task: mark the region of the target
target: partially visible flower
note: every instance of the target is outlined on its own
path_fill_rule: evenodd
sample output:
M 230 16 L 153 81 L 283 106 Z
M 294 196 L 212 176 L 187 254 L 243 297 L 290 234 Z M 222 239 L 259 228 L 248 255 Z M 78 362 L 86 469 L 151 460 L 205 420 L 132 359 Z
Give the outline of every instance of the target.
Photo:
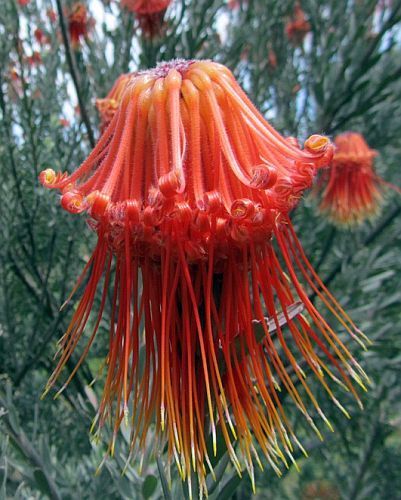
M 70 126 L 70 122 L 69 120 L 64 118 L 60 118 L 59 120 L 59 124 L 63 127 L 65 127 L 65 128 Z
M 293 88 L 291 90 L 292 94 L 294 95 L 298 93 L 301 89 L 301 85 L 299 84 L 295 84 Z
M 94 20 L 88 14 L 87 8 L 84 4 L 80 2 L 75 2 L 72 7 L 68 14 L 68 26 L 72 47 L 77 48 L 80 44 L 82 38 L 86 38 L 88 36 L 90 28 L 93 26 Z
M 57 20 L 57 15 L 55 11 L 53 9 L 49 8 L 46 12 L 49 19 L 52 23 L 56 22 Z
M 42 99 L 43 97 L 43 95 L 41 89 L 38 88 L 34 90 L 32 94 L 32 98 L 35 99 Z
M 307 20 L 304 12 L 299 2 L 295 3 L 292 19 L 287 23 L 285 28 L 286 34 L 288 38 L 294 45 L 298 45 L 302 43 L 306 35 L 310 32 L 311 28 L 310 24 Z
M 10 89 L 9 92 L 10 97 L 15 101 L 16 100 L 20 98 L 23 94 L 22 83 L 20 75 L 18 71 L 14 65 L 11 65 L 8 72 Z
M 17 0 L 19 5 L 23 7 L 28 5 L 29 4 L 31 0 Z
M 98 110 L 100 117 L 100 125 L 101 131 L 105 130 L 111 121 L 115 114 L 121 101 L 122 96 L 128 82 L 133 75 L 128 73 L 129 74 L 123 74 L 117 79 L 112 88 L 105 98 L 100 98 L 96 100 L 96 106 Z
M 40 52 L 36 51 L 33 51 L 31 55 L 26 58 L 27 61 L 30 66 L 32 66 L 40 64 L 43 62 L 42 59 Z
M 160 35 L 162 31 L 164 22 L 164 17 L 166 10 L 173 0 L 121 0 L 122 5 L 135 14 L 143 34 L 149 38 L 153 38 Z
M 247 3 L 248 0 L 228 0 L 227 3 L 228 8 L 231 10 L 236 10 L 240 8 L 242 4 Z
M 250 47 L 248 45 L 244 45 L 241 51 L 240 56 L 241 61 L 247 61 L 249 56 L 250 51 Z M 219 40 L 219 43 L 222 44 L 221 40 Z
M 368 218 L 374 216 L 378 213 L 382 199 L 382 193 L 380 187 L 381 180 L 374 171 L 374 159 L 377 155 L 376 151 L 370 148 L 361 134 L 354 132 L 345 132 L 335 137 L 335 151 L 329 171 L 324 182 L 322 198 L 320 209 L 334 222 L 340 225 L 352 225 L 361 223 Z
M 133 12 L 137 14 L 152 14 L 160 12 L 165 11 L 170 4 L 172 0 L 122 0 L 122 4 L 127 8 Z
M 268 52 L 268 62 L 271 69 L 274 70 L 277 68 L 277 57 L 275 52 L 271 47 Z
M 15 66 L 11 66 L 10 70 L 9 71 L 9 75 L 11 80 L 14 81 L 18 81 L 20 78 L 19 74 Z
M 37 27 L 34 31 L 34 36 L 37 42 L 41 45 L 49 43 L 49 39 L 47 35 L 44 33 L 42 29 L 38 28 Z
M 322 313 L 326 307 L 353 339 L 363 344 L 363 336 L 323 284 L 309 262 L 291 224 L 290 213 L 313 180 L 316 170 L 330 163 L 334 148 L 327 137 L 312 135 L 301 148 L 295 138 L 285 139 L 262 117 L 226 67 L 211 61 L 175 60 L 132 75 L 121 98 L 119 108 L 88 158 L 70 176 L 47 169 L 40 176 L 43 186 L 61 191 L 61 207 L 72 213 L 86 213 L 97 236 L 97 245 L 75 288 L 86 282 L 81 300 L 60 343 L 60 360 L 45 390 L 52 387 L 80 341 L 89 321 L 94 328 L 77 364 L 62 388 L 71 380 L 96 337 L 108 297 L 112 298 L 106 380 L 96 420 L 100 430 L 110 420 L 114 427 L 109 449 L 112 454 L 121 421 L 132 419 L 131 450 L 144 447 L 150 426 L 154 424 L 155 448 L 167 446 L 168 462 L 175 461 L 182 479 L 191 482 L 193 470 L 197 473 L 201 493 L 206 493 L 206 469 L 213 469 L 210 456 L 217 453 L 217 428 L 221 433 L 229 456 L 238 473 L 247 468 L 254 486 L 254 461 L 260 463 L 260 453 L 279 475 L 279 463 L 294 462 L 293 449 L 302 447 L 280 401 L 279 392 L 283 387 L 301 414 L 321 438 L 315 417 L 331 426 L 313 394 L 308 380 L 316 377 L 339 410 L 348 415 L 337 398 L 337 390 L 347 390 L 360 402 L 354 383 L 364 386 L 366 374 Z M 307 293 L 314 292 L 321 299 L 318 310 Z M 95 304 L 100 304 L 92 323 L 89 316 Z M 211 432 L 212 452 L 205 438 Z
M 341 498 L 340 492 L 338 488 L 334 483 L 324 480 L 317 480 L 312 482 L 311 482 L 304 487 L 301 496 L 301 500 L 340 500 Z

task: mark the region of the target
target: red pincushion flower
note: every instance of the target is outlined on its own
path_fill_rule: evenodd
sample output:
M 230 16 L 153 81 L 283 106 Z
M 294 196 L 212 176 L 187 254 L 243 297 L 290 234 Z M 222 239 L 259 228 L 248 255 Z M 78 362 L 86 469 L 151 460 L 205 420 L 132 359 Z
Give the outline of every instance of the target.
M 334 222 L 341 225 L 351 225 L 360 223 L 378 213 L 382 199 L 382 195 L 380 187 L 381 179 L 375 174 L 373 162 L 378 153 L 369 147 L 361 134 L 354 132 L 346 132 L 337 136 L 335 140 L 335 151 L 322 197 L 320 208 Z
M 121 101 L 122 96 L 125 90 L 127 82 L 131 79 L 133 75 L 129 73 L 123 74 L 117 79 L 112 88 L 105 98 L 101 98 L 96 100 L 96 106 L 98 110 L 100 117 L 100 125 L 101 131 L 104 131 L 110 123 L 112 119 L 117 111 Z
M 310 24 L 307 20 L 304 12 L 299 2 L 296 2 L 294 9 L 293 16 L 291 20 L 287 23 L 285 29 L 287 36 L 290 41 L 296 45 L 298 45 L 302 43 L 306 35 L 310 32 L 311 28 Z
M 121 4 L 135 14 L 144 35 L 152 38 L 161 34 L 165 13 L 172 0 L 122 0 Z
M 75 2 L 68 14 L 68 27 L 72 46 L 76 48 L 79 46 L 82 38 L 86 38 L 88 36 L 89 30 L 92 26 L 94 22 L 92 18 L 88 16 L 88 12 L 86 6 L 80 2 Z
M 132 420 L 132 447 L 144 448 L 149 427 L 153 422 L 161 448 L 167 436 L 169 461 L 175 460 L 182 478 L 191 481 L 191 467 L 197 472 L 200 488 L 206 491 L 206 467 L 212 469 L 205 434 L 211 428 L 213 449 L 216 454 L 216 428 L 220 427 L 230 458 L 239 473 L 245 466 L 253 479 L 252 456 L 260 463 L 254 442 L 277 473 L 279 461 L 293 461 L 293 445 L 302 448 L 280 402 L 278 392 L 281 387 L 320 436 L 314 417 L 319 416 L 330 426 L 308 384 L 307 374 L 318 378 L 335 404 L 345 413 L 334 392 L 346 388 L 360 401 L 352 381 L 363 386 L 364 372 L 320 312 L 308 298 L 307 289 L 315 292 L 329 311 L 356 341 L 362 336 L 310 266 L 291 224 L 289 213 L 312 182 L 316 168 L 331 161 L 332 146 L 326 137 L 310 136 L 302 150 L 293 138 L 286 140 L 262 118 L 226 67 L 211 61 L 173 61 L 132 76 L 121 99 L 120 107 L 87 160 L 70 176 L 45 169 L 40 179 L 44 186 L 62 191 L 61 206 L 72 213 L 86 212 L 98 237 L 97 246 L 77 283 L 76 290 L 87 275 L 87 285 L 66 333 L 62 338 L 59 363 L 48 383 L 49 391 L 81 339 L 98 291 L 102 297 L 89 340 L 64 389 L 82 362 L 98 332 L 110 286 L 113 290 L 105 386 L 96 421 L 101 429 L 110 416 L 115 423 L 111 451 L 123 418 Z

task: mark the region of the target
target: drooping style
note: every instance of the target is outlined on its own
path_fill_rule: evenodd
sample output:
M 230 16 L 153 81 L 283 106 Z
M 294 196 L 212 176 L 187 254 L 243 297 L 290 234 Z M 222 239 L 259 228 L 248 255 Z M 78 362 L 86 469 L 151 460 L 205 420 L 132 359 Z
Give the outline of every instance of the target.
M 253 460 L 262 466 L 255 444 L 278 475 L 280 463 L 292 463 L 294 446 L 302 449 L 280 400 L 280 390 L 288 392 L 293 404 L 320 436 L 317 419 L 321 418 L 330 426 L 310 388 L 309 377 L 317 377 L 338 409 L 347 414 L 337 396 L 346 390 L 360 402 L 354 383 L 363 387 L 367 377 L 342 340 L 335 333 L 328 319 L 341 323 L 341 328 L 362 345 L 364 338 L 313 270 L 293 229 L 289 215 L 305 189 L 310 188 L 316 169 L 331 162 L 332 146 L 327 137 L 312 135 L 301 149 L 293 138 L 284 139 L 257 111 L 227 68 L 214 62 L 175 60 L 132 76 L 121 99 L 120 107 L 87 160 L 71 175 L 47 169 L 40 176 L 44 186 L 60 190 L 62 207 L 72 213 L 86 213 L 99 241 L 78 282 L 76 289 L 86 281 L 85 290 L 61 343 L 59 363 L 48 383 L 49 391 L 79 343 L 98 294 L 101 308 L 93 313 L 93 329 L 74 371 L 63 384 L 63 389 L 79 367 L 99 332 L 109 290 L 112 298 L 106 380 L 96 421 L 100 430 L 110 418 L 115 423 L 111 451 L 123 418 L 132 423 L 131 450 L 144 448 L 149 427 L 154 424 L 161 449 L 167 439 L 168 463 L 175 461 L 182 478 L 191 481 L 191 468 L 196 471 L 201 491 L 206 491 L 205 474 L 212 469 L 211 457 L 216 451 L 217 431 L 222 434 L 229 456 L 239 474 L 245 467 L 253 480 Z M 307 295 L 314 292 L 320 299 L 319 311 Z M 209 450 L 206 438 L 210 433 L 213 445 Z
M 163 26 L 164 16 L 168 7 L 171 4 L 172 0 L 122 0 L 122 5 L 135 14 L 143 34 L 149 38 L 153 38 L 161 34 Z
M 335 138 L 335 150 L 332 162 L 323 185 L 324 189 L 320 209 L 336 224 L 348 226 L 358 224 L 377 214 L 380 209 L 382 198 L 382 190 L 380 185 L 383 181 L 378 177 L 374 170 L 374 159 L 377 155 L 376 151 L 370 148 L 361 134 L 354 132 L 345 132 Z

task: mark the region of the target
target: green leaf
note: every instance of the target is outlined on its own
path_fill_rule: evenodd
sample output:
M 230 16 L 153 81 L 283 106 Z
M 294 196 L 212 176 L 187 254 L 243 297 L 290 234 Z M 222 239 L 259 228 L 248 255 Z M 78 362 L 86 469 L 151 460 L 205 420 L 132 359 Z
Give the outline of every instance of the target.
M 42 470 L 38 469 L 35 469 L 33 475 L 34 473 L 34 478 L 38 488 L 42 493 L 50 497 L 51 497 L 51 493 L 49 487 L 48 482 L 45 475 Z
M 142 493 L 145 499 L 147 499 L 151 497 L 155 491 L 157 486 L 157 478 L 153 475 L 151 474 L 146 477 L 144 482 L 142 486 Z
M 124 477 L 120 477 L 119 479 L 115 481 L 116 486 L 122 498 L 128 499 L 133 498 L 135 493 L 135 489 L 132 484 L 128 479 Z
M 171 500 L 171 496 L 170 491 L 168 484 L 168 482 L 165 474 L 163 465 L 160 457 L 158 456 L 156 460 L 161 482 L 164 498 L 166 500 Z
M 318 81 L 314 86 L 314 92 L 316 100 L 320 106 L 323 106 L 325 99 L 324 92 L 323 81 Z
M 219 492 L 218 499 L 221 500 L 231 500 L 234 493 L 242 480 L 243 479 L 236 474 L 225 484 L 225 485 L 220 493 Z

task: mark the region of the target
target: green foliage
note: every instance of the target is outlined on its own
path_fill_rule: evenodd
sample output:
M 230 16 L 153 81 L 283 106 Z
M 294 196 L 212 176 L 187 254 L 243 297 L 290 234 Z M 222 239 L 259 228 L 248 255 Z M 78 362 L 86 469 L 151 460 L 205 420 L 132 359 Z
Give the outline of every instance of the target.
M 75 303 L 59 311 L 89 255 L 95 240 L 82 219 L 62 213 L 55 195 L 43 192 L 36 178 L 43 167 L 72 171 L 90 151 L 90 136 L 99 137 L 95 98 L 104 97 L 120 73 L 153 66 L 158 61 L 174 58 L 212 58 L 229 65 L 260 110 L 282 132 L 304 138 L 312 132 L 336 133 L 351 129 L 363 133 L 372 147 L 378 149 L 377 171 L 388 181 L 400 186 L 401 120 L 401 1 L 303 0 L 302 6 L 312 27 L 301 46 L 291 44 L 284 31 L 293 9 L 293 0 L 240 0 L 232 10 L 224 0 L 175 0 L 165 16 L 166 25 L 159 39 L 142 37 L 137 20 L 116 1 L 86 0 L 87 7 L 97 23 L 77 50 L 62 42 L 59 20 L 51 21 L 45 12 L 57 6 L 53 0 L 31 0 L 24 8 L 15 0 L 3 0 L 0 11 L 0 195 L 0 498 L 71 499 L 187 498 L 189 493 L 174 470 L 166 471 L 163 457 L 153 457 L 151 438 L 143 458 L 134 455 L 129 462 L 129 429 L 119 435 L 114 459 L 103 459 L 109 443 L 89 436 L 88 429 L 95 414 L 100 387 L 90 385 L 98 373 L 107 350 L 106 328 L 103 324 L 97 342 L 68 389 L 57 399 L 38 400 L 54 365 L 53 356 Z M 322 444 L 287 410 L 311 458 L 299 458 L 300 474 L 292 466 L 279 480 L 270 469 L 256 472 L 256 499 L 317 498 L 374 499 L 399 498 L 400 484 L 401 337 L 400 333 L 401 199 L 389 190 L 381 216 L 353 231 L 336 230 L 316 211 L 316 198 L 307 196 L 294 215 L 298 233 L 308 256 L 348 312 L 374 343 L 363 355 L 355 345 L 355 352 L 373 381 L 365 400 L 365 411 L 360 411 L 345 396 L 345 404 L 353 419 L 348 420 L 311 384 L 335 429 L 334 435 L 328 431 Z M 223 452 L 216 459 L 216 483 L 210 475 L 207 479 L 212 499 L 253 498 L 250 478 L 239 479 Z M 33 33 L 39 27 L 51 42 L 40 46 Z M 29 56 L 38 50 L 42 61 L 30 65 Z M 62 10 L 72 5 L 73 1 L 62 1 Z M 76 355 L 66 369 L 72 372 Z

